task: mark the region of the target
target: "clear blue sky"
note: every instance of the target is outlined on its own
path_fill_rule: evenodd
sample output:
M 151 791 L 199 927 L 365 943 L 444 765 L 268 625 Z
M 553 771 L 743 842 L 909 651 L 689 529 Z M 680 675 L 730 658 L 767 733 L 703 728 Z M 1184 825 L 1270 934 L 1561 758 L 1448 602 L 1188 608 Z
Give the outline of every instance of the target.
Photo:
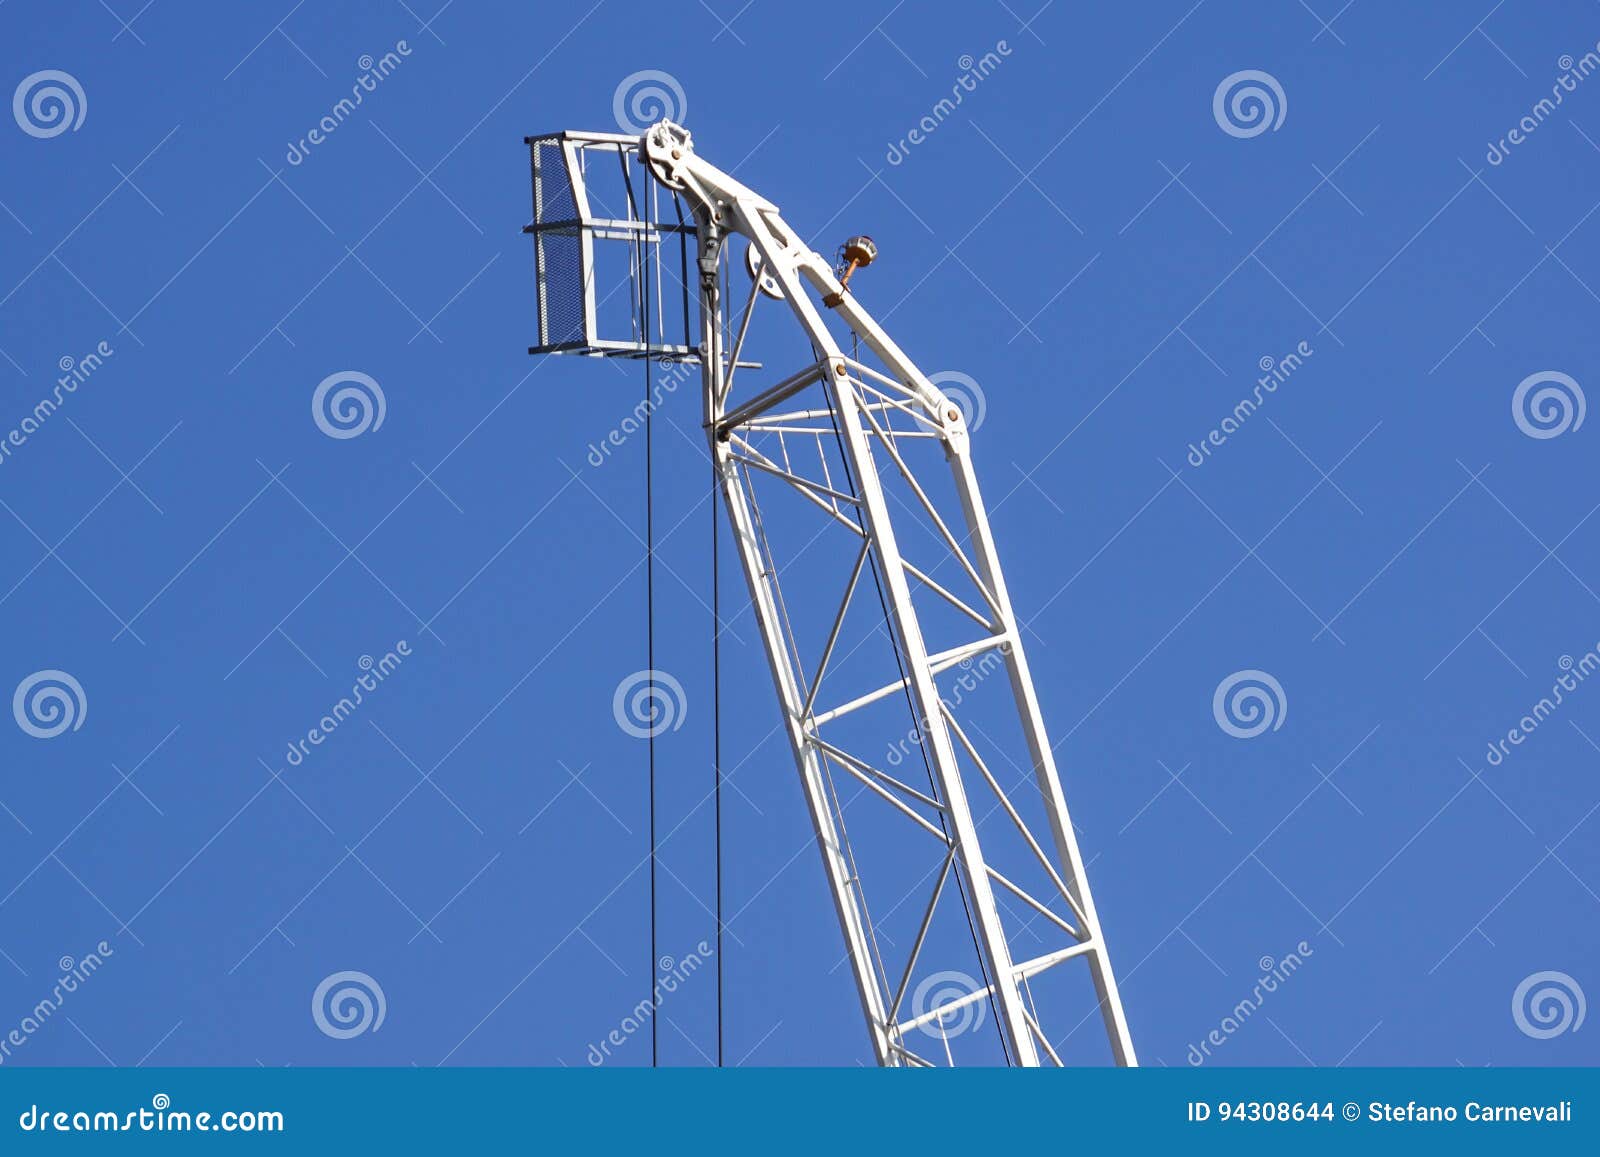
M 1253 990 L 1261 960 L 1310 946 L 1303 968 L 1214 1053 L 1219 1064 L 1587 1064 L 1600 1060 L 1597 1026 L 1538 1040 L 1519 1030 L 1511 1002 L 1524 978 L 1553 970 L 1600 996 L 1600 683 L 1582 685 L 1494 766 L 1487 753 L 1600 639 L 1599 419 L 1534 438 L 1512 416 L 1518 383 L 1550 370 L 1593 392 L 1600 299 L 1600 77 L 1577 80 L 1557 108 L 1533 111 L 1600 36 L 1595 5 L 1160 3 L 1141 5 L 849 3 L 535 6 L 335 3 L 231 9 L 167 0 L 14 0 L 0 9 L 3 93 L 45 69 L 69 73 L 82 92 L 78 127 L 0 120 L 0 431 L 18 430 L 63 371 L 107 343 L 101 365 L 0 460 L 0 691 L 57 670 L 82 686 L 82 726 L 46 740 L 0 726 L 0 1037 L 102 940 L 114 953 L 5 1064 L 574 1064 L 648 992 L 644 745 L 613 722 L 614 688 L 643 666 L 642 444 L 633 440 L 597 469 L 585 455 L 638 399 L 640 377 L 597 362 L 535 361 L 525 133 L 612 128 L 618 82 L 648 68 L 677 79 L 700 150 L 773 199 L 819 251 L 868 231 L 884 254 L 856 288 L 925 370 L 969 374 L 988 407 L 974 447 L 1142 1059 L 1175 1066 Z M 724 647 L 725 818 L 728 1059 L 751 1064 L 857 1064 L 869 1053 L 749 615 Z M 681 391 L 657 425 L 658 664 L 683 683 L 688 715 L 658 746 L 664 852 L 659 952 L 679 959 L 710 934 L 708 515 L 698 399 Z M 308 1013 L 318 983 L 345 970 L 375 978 L 387 1005 L 380 1030 L 331 1040 Z M 1280 728 L 1239 740 L 1212 716 L 1213 692 L 1238 670 L 1270 672 L 1288 704 Z M 316 386 L 339 370 L 371 375 L 386 398 L 382 426 L 343 440 L 311 419 Z M 713 1048 L 712 986 L 702 973 L 664 1010 L 663 1059 L 699 1065 Z M 1283 93 L 1275 129 L 1224 131 L 1212 109 L 1219 82 L 1242 69 L 1269 73 Z M 348 724 L 292 765 L 288 747 L 402 639 L 410 649 Z M 1306 344 L 1301 366 L 1196 467 L 1187 458 L 1275 362 Z M 408 50 L 343 123 L 292 165 L 287 154 L 398 41 Z M 986 52 L 1002 60 L 920 144 L 890 153 Z M 1529 115 L 1535 127 L 1491 165 L 1487 152 Z M 615 1060 L 648 1063 L 640 1035 Z

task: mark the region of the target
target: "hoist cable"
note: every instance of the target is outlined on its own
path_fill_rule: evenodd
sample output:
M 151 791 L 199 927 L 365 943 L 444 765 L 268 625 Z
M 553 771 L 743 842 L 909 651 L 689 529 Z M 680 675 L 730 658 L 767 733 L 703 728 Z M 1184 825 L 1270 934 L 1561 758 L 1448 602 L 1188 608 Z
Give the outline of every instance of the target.
M 711 515 L 713 732 L 714 807 L 715 825 L 714 848 L 716 940 L 716 1015 L 717 1037 L 716 1062 L 718 1068 L 724 1065 L 724 1013 L 722 815 L 721 803 L 722 783 L 720 706 L 720 600 L 719 535 L 717 502 L 718 476 L 714 459 L 712 465 Z
M 641 213 L 644 226 L 638 246 L 641 284 L 641 328 L 645 353 L 643 359 L 645 370 L 644 408 L 645 414 L 645 559 L 646 567 L 647 701 L 651 713 L 647 721 L 650 870 L 649 874 L 650 948 L 651 1067 L 659 1065 L 658 1013 L 659 1009 L 657 935 L 657 858 L 655 738 L 658 714 L 662 709 L 657 702 L 654 659 L 654 564 L 652 376 L 650 308 L 651 304 L 650 263 L 648 255 L 651 199 L 647 191 Z

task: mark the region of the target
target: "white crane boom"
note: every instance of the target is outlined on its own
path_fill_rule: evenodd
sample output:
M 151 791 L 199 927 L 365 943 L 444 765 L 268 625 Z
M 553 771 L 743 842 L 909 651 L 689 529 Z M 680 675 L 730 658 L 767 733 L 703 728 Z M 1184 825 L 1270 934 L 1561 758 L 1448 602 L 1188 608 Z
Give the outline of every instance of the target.
M 541 323 L 539 352 L 571 352 L 699 362 L 709 445 L 875 1056 L 882 1066 L 954 1063 L 951 1027 L 971 1026 L 990 1006 L 1005 1059 L 1020 1065 L 1061 1064 L 1066 1037 L 1089 1016 L 1048 1029 L 1033 979 L 1085 963 L 1114 1064 L 1137 1063 L 1124 1012 L 972 461 L 968 415 L 899 348 L 848 287 L 851 273 L 877 256 L 869 239 L 851 238 L 840 270 L 807 246 L 771 203 L 697 155 L 688 130 L 664 120 L 638 136 L 569 133 L 531 139 Z M 915 932 L 890 945 L 867 913 L 865 874 L 845 826 L 846 804 L 857 799 L 891 817 L 927 850 L 925 857 L 901 854 L 902 839 L 873 851 L 886 862 L 884 877 L 910 886 L 894 905 Z M 743 356 L 753 314 L 762 298 L 784 302 L 811 350 L 811 359 L 783 379 L 746 384 L 763 373 Z M 870 689 L 842 701 L 827 692 L 863 647 L 847 648 L 845 623 L 875 587 L 895 663 Z M 1013 700 L 1022 756 L 1001 766 L 995 741 L 966 711 L 969 694 L 941 693 L 940 678 L 953 671 L 969 683 L 1003 667 Z M 625 341 L 600 337 L 592 248 L 620 238 L 631 248 L 634 331 Z M 825 635 L 799 637 L 779 583 L 780 571 L 804 557 L 822 577 L 811 590 L 843 592 Z M 890 774 L 863 744 L 884 735 L 881 706 L 909 702 L 914 726 L 909 738 L 929 773 L 926 791 Z M 950 951 L 952 892 L 958 892 L 979 967 L 969 986 L 947 984 L 955 969 L 931 971 L 927 957 Z M 589 180 L 595 151 L 620 154 L 629 210 L 621 216 L 597 213 L 590 204 Z M 757 502 L 758 482 L 815 518 L 816 534 L 796 550 L 773 550 L 779 524 Z M 679 291 L 696 302 L 698 341 L 666 342 L 662 302 Z M 743 237 L 752 284 L 741 314 L 724 297 L 728 242 Z M 630 160 L 689 207 L 693 225 L 660 221 L 655 191 L 633 188 Z M 681 287 L 665 285 L 663 255 L 674 236 L 682 248 Z M 566 333 L 550 329 L 564 297 L 582 300 L 583 318 L 568 317 Z M 919 462 L 934 445 L 943 453 L 949 477 Z M 913 564 L 905 552 L 930 547 L 938 553 Z M 576 282 L 563 286 L 572 253 L 577 251 Z M 928 638 L 942 630 L 952 642 L 934 651 Z M 655 302 L 636 283 L 656 275 Z M 880 750 L 905 755 L 889 738 Z

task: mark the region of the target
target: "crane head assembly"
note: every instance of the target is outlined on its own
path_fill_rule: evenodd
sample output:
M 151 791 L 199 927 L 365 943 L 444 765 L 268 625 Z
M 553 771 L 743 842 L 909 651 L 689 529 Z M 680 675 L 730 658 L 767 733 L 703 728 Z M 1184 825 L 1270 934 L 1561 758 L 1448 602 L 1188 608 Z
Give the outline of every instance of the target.
M 849 288 L 852 273 L 874 262 L 878 249 L 868 236 L 849 237 L 832 263 L 808 246 L 772 203 L 700 156 L 687 128 L 662 120 L 640 135 L 564 132 L 530 137 L 537 337 L 529 352 L 670 361 L 699 368 L 703 427 L 790 751 L 874 1059 L 884 1066 L 954 1065 L 958 1052 L 981 1063 L 1065 1064 L 1064 1055 L 1131 1066 L 1136 1056 L 1008 588 L 972 461 L 968 397 L 938 383 L 973 380 L 956 373 L 924 374 Z M 1072 1032 L 1096 1013 L 1105 1033 L 1098 1044 Z M 732 243 L 740 244 L 748 288 L 734 284 Z M 759 342 L 770 371 L 746 353 Z

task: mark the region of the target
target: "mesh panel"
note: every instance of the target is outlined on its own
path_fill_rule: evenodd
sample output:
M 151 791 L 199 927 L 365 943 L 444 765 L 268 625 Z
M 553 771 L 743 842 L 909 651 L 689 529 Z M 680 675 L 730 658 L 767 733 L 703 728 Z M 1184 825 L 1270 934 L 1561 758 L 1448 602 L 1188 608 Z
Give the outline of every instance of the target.
M 585 287 L 583 283 L 581 230 L 575 229 L 540 232 L 535 238 L 536 258 L 541 271 L 539 278 L 541 335 L 540 345 L 555 345 L 585 341 Z
M 538 223 L 571 220 L 579 216 L 560 141 L 537 141 L 530 151 L 533 168 L 534 194 L 534 222 Z

